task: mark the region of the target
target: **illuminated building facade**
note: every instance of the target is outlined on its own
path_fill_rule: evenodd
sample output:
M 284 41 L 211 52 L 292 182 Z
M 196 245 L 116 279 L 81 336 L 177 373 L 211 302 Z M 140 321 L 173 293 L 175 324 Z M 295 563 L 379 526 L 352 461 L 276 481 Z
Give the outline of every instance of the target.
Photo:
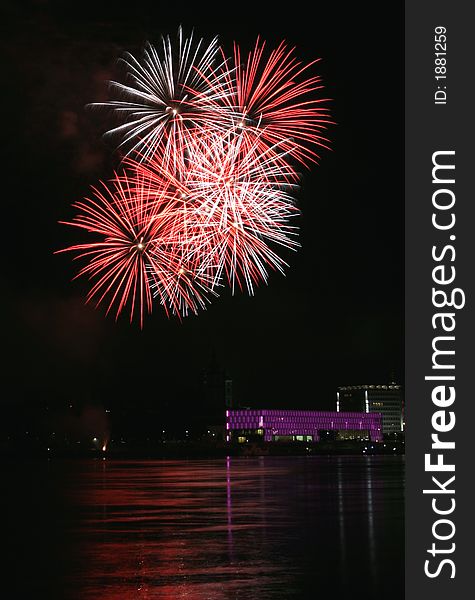
M 379 413 L 382 415 L 382 430 L 384 434 L 394 433 L 403 431 L 403 398 L 401 386 L 393 383 L 386 385 L 367 385 L 345 386 L 339 387 L 337 393 L 337 401 L 336 405 L 337 411 L 355 411 L 362 412 L 366 414 Z
M 340 438 L 347 439 L 356 439 L 376 441 L 382 441 L 382 428 L 381 415 L 377 413 L 347 412 L 335 412 L 292 410 L 252 410 L 226 410 L 226 441 L 236 440 L 241 442 L 259 438 L 268 441 L 290 440 L 297 441 L 319 441 L 322 432 L 337 431 Z

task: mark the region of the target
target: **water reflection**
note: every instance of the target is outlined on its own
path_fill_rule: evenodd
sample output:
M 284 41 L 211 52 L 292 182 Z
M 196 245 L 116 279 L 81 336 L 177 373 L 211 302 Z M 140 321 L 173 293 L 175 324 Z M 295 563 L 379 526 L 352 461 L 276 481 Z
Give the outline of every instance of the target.
M 228 535 L 227 539 L 228 543 L 228 550 L 229 560 L 232 565 L 234 561 L 233 545 L 232 526 L 232 508 L 231 485 L 231 457 L 227 456 L 226 459 L 226 497 L 227 519 L 227 529 Z
M 342 582 L 346 583 L 346 550 L 345 527 L 345 510 L 344 503 L 343 480 L 343 473 L 342 458 L 338 456 L 336 470 L 337 475 L 338 497 L 338 512 L 339 534 L 340 564 L 339 574 Z
M 367 501 L 368 534 L 368 545 L 369 557 L 370 575 L 371 573 L 370 581 L 373 588 L 377 582 L 376 557 L 376 539 L 374 527 L 374 515 L 373 492 L 373 471 L 371 459 L 369 456 L 365 457 L 366 465 L 366 479 Z
M 332 597 L 339 598 L 348 593 L 356 597 L 377 598 L 384 591 L 384 598 L 403 598 L 403 457 L 279 457 L 233 458 L 212 461 L 95 462 L 81 465 L 80 472 L 70 479 L 69 497 L 79 509 L 79 517 L 71 532 L 77 552 L 69 577 L 70 598 L 111 600 L 174 599 L 211 600 L 313 598 L 320 592 L 331 589 Z

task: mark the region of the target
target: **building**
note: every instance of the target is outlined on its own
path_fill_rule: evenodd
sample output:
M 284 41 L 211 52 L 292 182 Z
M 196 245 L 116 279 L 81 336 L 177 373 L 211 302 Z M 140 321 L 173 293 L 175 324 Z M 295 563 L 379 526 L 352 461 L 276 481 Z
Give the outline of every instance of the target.
M 386 385 L 366 385 L 344 386 L 338 388 L 336 406 L 337 411 L 353 411 L 367 413 L 381 413 L 382 417 L 382 428 L 383 434 L 389 434 L 403 431 L 403 400 L 402 387 L 394 383 Z
M 198 416 L 197 419 L 202 423 L 205 428 L 216 427 L 220 427 L 223 431 L 223 417 L 226 409 L 233 409 L 233 382 L 227 371 L 218 362 L 213 354 L 206 368 L 201 371 L 200 384 L 200 396 L 201 400 L 196 406 Z
M 232 383 L 232 380 L 228 378 L 227 377 L 224 381 L 224 391 L 225 405 L 227 409 L 229 409 L 233 407 Z
M 322 435 L 328 432 L 338 432 L 338 436 L 342 439 L 356 439 L 376 441 L 382 441 L 382 422 L 380 413 L 350 412 L 331 412 L 292 410 L 226 410 L 226 440 L 242 442 L 260 439 L 267 441 L 319 441 Z

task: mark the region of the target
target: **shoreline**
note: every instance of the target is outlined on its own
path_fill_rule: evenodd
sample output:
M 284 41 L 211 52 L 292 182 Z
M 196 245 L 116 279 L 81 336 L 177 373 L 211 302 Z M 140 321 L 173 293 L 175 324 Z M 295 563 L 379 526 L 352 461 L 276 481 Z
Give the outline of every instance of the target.
M 105 452 L 97 448 L 55 447 L 44 448 L 32 447 L 11 447 L 0 449 L 4 458 L 19 459 L 37 458 L 56 459 L 104 459 L 108 460 L 161 459 L 199 459 L 204 460 L 231 457 L 282 456 L 340 456 L 344 455 L 363 456 L 392 456 L 405 454 L 405 443 L 400 440 L 394 441 L 388 441 L 381 442 L 350 442 L 346 441 L 309 443 L 295 442 L 278 442 L 235 444 L 217 443 L 213 445 L 198 442 L 186 441 L 172 441 L 155 444 L 120 444 L 109 446 Z

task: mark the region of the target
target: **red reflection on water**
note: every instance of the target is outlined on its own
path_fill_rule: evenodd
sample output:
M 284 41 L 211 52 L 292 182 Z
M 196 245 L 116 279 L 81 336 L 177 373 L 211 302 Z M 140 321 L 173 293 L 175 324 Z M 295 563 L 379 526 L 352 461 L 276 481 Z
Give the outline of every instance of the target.
M 153 463 L 130 462 L 124 463 L 104 462 L 89 475 L 86 484 L 75 490 L 75 502 L 85 509 L 79 533 L 84 538 L 80 554 L 81 568 L 87 571 L 86 577 L 81 577 L 81 598 L 97 597 L 98 589 L 102 600 L 127 600 L 131 598 L 181 598 L 225 600 L 229 594 L 243 586 L 261 586 L 278 571 L 279 567 L 261 564 L 262 560 L 246 564 L 234 548 L 233 536 L 240 531 L 240 543 L 244 542 L 244 547 L 255 548 L 259 533 L 265 525 L 264 512 L 274 510 L 263 505 L 254 489 L 260 470 L 243 465 L 231 467 L 231 458 L 224 461 L 202 461 L 188 464 L 169 461 Z M 233 489 L 239 487 L 237 516 L 233 521 Z M 285 475 L 285 469 L 267 469 L 266 474 Z
M 392 515 L 384 508 L 382 478 L 384 473 L 360 458 L 255 457 L 209 461 L 175 461 L 125 462 L 103 461 L 85 464 L 83 473 L 71 488 L 71 500 L 78 506 L 80 517 L 76 530 L 71 532 L 78 549 L 76 563 L 69 579 L 73 591 L 67 600 L 176 600 L 285 599 L 300 590 L 300 598 L 313 597 L 316 583 L 320 587 L 332 580 L 336 597 L 344 596 L 357 582 L 377 592 L 383 567 L 378 562 L 386 546 L 394 553 L 395 528 L 391 529 Z M 398 467 L 393 485 L 388 487 L 390 509 L 397 504 L 403 512 L 402 470 Z M 390 567 L 394 578 L 396 557 L 392 556 Z

